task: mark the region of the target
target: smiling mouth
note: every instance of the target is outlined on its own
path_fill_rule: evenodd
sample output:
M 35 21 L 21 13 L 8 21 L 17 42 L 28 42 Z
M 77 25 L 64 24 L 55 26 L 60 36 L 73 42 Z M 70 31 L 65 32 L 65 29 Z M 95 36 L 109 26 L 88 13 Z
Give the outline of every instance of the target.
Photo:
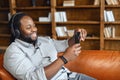
M 37 33 L 35 32 L 31 34 L 31 38 L 32 37 L 36 38 L 37 37 Z

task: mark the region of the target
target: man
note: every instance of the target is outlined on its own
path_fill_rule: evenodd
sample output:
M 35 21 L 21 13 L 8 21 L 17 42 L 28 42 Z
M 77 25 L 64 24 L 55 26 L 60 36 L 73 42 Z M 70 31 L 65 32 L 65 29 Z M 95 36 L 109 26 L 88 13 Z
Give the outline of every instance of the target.
M 81 50 L 80 44 L 75 44 L 74 37 L 74 36 L 68 40 L 62 40 L 60 41 L 52 39 L 49 37 L 38 37 L 37 34 L 37 29 L 31 17 L 23 13 L 15 13 L 17 14 L 13 15 L 9 23 L 11 30 L 12 36 L 11 41 L 12 39 L 12 42 L 8 48 L 6 50 L 4 57 L 4 66 L 16 79 L 21 80 L 96 80 L 93 78 L 83 74 L 79 74 L 74 72 L 71 72 L 66 68 L 64 66 L 66 63 L 73 60 L 80 54 Z M 86 35 L 86 31 L 83 29 L 79 29 L 75 31 L 77 32 L 81 32 L 81 38 L 80 40 L 84 41 Z M 63 52 L 63 54 L 62 56 L 57 58 L 57 53 L 60 53 L 58 52 Z

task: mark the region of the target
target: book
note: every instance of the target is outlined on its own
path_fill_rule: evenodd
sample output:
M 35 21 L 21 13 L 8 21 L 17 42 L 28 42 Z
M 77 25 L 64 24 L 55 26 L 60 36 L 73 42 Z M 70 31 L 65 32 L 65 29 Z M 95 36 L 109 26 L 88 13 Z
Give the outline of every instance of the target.
M 46 6 L 50 6 L 51 5 L 50 0 L 44 0 L 44 5 Z
M 114 16 L 113 11 L 109 10 L 111 11 L 106 11 L 106 17 L 108 22 L 112 22 L 116 20 L 115 19 Z
M 67 16 L 65 11 L 62 12 L 63 22 L 67 22 Z
M 57 26 L 56 28 L 56 32 L 58 37 L 72 37 L 74 34 L 74 30 L 69 30 L 65 27 L 67 26 Z
M 9 11 L 8 16 L 8 21 L 10 21 L 11 17 L 11 13 Z
M 50 22 L 49 18 L 47 17 L 39 17 L 39 22 Z
M 51 13 L 49 11 L 48 16 L 49 17 L 39 17 L 38 21 L 41 22 L 50 22 L 51 20 Z
M 100 0 L 94 0 L 94 5 L 100 5 Z
M 66 12 L 64 11 L 58 11 L 60 12 L 55 12 L 55 22 L 66 22 L 67 20 Z
M 67 33 L 69 37 L 72 37 L 74 34 L 74 30 L 67 30 Z
M 60 13 L 59 12 L 55 12 L 55 22 L 60 22 L 61 21 L 60 18 Z
M 36 5 L 36 0 L 32 0 L 32 6 L 35 7 Z
M 112 5 L 112 1 L 110 0 L 105 0 L 108 5 Z
M 114 38 L 115 38 L 115 27 L 112 25 L 108 25 L 110 26 L 106 26 L 104 29 L 104 36 L 107 38 L 111 38 L 109 37 Z
M 113 25 L 111 28 L 111 35 L 112 33 L 111 37 L 114 38 L 115 38 L 115 27 Z
M 63 2 L 63 6 L 74 6 L 75 5 L 75 1 L 73 0 L 66 0 Z
M 119 1 L 118 0 L 114 0 L 115 4 L 118 5 L 119 5 Z
M 51 21 L 52 21 L 51 18 L 51 13 L 49 11 L 48 15 L 48 19 Z
M 109 5 L 118 5 L 119 4 L 118 0 L 106 0 L 106 3 Z
M 111 1 L 113 5 L 118 5 L 118 3 L 119 5 L 118 0 L 111 0 Z
M 56 32 L 58 37 L 63 37 L 67 36 L 67 31 L 66 33 L 67 29 L 65 26 L 57 26 L 56 28 Z
M 105 38 L 110 38 L 110 34 L 109 33 L 108 27 L 105 27 L 104 30 L 104 34 Z
M 104 10 L 104 21 L 107 22 L 108 20 L 107 21 L 107 16 L 106 12 L 108 11 Z

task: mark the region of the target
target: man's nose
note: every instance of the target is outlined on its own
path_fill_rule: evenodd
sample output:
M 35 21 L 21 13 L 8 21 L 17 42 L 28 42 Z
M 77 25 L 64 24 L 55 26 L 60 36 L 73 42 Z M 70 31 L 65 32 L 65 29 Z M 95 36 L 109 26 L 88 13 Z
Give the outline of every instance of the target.
M 32 29 L 32 31 L 37 31 L 37 27 L 35 26 L 33 26 Z

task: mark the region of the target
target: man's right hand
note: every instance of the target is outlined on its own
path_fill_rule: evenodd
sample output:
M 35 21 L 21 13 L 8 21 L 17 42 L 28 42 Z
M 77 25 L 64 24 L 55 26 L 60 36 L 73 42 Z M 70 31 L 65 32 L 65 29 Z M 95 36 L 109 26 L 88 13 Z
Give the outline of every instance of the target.
M 81 47 L 79 43 L 77 44 L 75 44 L 71 46 L 66 49 L 63 55 L 67 60 L 67 61 L 71 61 L 74 60 L 78 55 L 79 57 L 79 55 L 81 51 Z

